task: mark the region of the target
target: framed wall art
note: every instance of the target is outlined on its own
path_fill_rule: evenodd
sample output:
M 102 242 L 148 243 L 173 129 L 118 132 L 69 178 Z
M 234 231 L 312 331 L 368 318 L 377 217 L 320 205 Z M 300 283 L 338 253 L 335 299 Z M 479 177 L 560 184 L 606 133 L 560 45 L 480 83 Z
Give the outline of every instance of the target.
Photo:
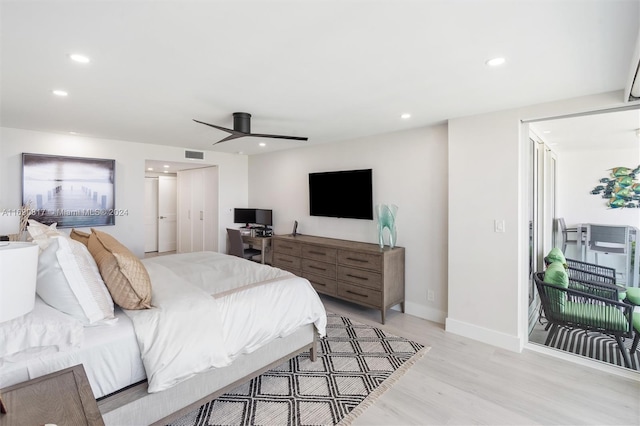
M 57 227 L 83 227 L 115 225 L 115 216 L 119 214 L 115 209 L 115 160 L 22 153 L 23 205 L 30 206 L 31 212 L 30 218 L 47 225 L 57 222 Z

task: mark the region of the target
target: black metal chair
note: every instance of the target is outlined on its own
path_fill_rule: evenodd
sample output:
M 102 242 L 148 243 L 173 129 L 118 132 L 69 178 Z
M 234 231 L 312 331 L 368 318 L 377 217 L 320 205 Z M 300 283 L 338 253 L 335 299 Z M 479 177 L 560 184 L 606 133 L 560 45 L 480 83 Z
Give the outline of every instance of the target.
M 254 257 L 262 254 L 261 250 L 252 248 L 246 248 L 244 244 L 240 230 L 237 229 L 227 228 L 227 232 L 229 240 L 229 254 L 246 259 L 250 260 Z
M 623 338 L 634 338 L 633 312 L 633 306 L 617 300 L 618 294 L 616 288 L 605 289 L 598 283 L 573 278 L 569 278 L 569 288 L 565 288 L 544 282 L 544 272 L 536 272 L 533 277 L 540 297 L 544 316 L 548 320 L 547 328 L 549 332 L 544 345 L 548 345 L 557 334 L 560 327 L 594 331 L 614 337 L 623 356 L 625 366 L 631 369 L 631 361 L 629 352 L 624 347 Z M 607 298 L 597 294 L 607 294 Z M 633 346 L 638 346 L 635 338 Z M 575 289 L 581 287 L 584 291 Z

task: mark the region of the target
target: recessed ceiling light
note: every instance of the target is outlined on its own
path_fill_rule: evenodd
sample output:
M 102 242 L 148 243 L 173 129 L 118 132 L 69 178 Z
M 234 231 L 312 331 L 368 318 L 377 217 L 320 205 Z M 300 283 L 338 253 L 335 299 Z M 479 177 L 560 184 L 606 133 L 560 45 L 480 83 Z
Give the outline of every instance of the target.
M 153 167 L 150 167 L 146 169 L 149 171 L 153 171 Z
M 57 96 L 64 97 L 68 96 L 68 93 L 66 91 L 60 90 L 53 90 L 52 93 Z
M 171 166 L 167 165 L 163 165 L 164 168 L 168 168 Z
M 164 171 L 162 172 L 164 173 L 168 173 L 170 172 L 166 170 Z
M 403 113 L 401 116 L 402 119 L 407 119 L 411 118 L 411 114 L 407 113 Z
M 242 151 L 238 151 L 237 154 L 241 155 L 244 153 Z
M 259 144 L 260 147 L 265 147 L 266 145 L 266 143 L 262 142 L 260 143 Z
M 492 67 L 499 66 L 505 63 L 505 58 L 501 57 L 497 57 L 486 61 L 485 64 Z
M 72 135 L 77 135 L 77 132 L 73 131 L 69 131 L 68 133 Z
M 88 63 L 90 62 L 90 58 L 86 56 L 79 54 L 72 54 L 68 56 L 71 57 L 69 58 L 76 62 L 81 63 Z

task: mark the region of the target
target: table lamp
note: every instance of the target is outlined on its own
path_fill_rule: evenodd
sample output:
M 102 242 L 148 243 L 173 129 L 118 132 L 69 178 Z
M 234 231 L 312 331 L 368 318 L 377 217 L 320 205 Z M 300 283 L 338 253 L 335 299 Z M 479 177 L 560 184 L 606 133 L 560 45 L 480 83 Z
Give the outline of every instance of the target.
M 5 322 L 26 314 L 33 310 L 35 302 L 39 248 L 37 244 L 25 242 L 0 242 L 0 323 Z
M 12 215 L 4 214 L 0 213 L 0 240 L 10 239 L 11 236 L 17 236 L 20 226 L 20 215 Z

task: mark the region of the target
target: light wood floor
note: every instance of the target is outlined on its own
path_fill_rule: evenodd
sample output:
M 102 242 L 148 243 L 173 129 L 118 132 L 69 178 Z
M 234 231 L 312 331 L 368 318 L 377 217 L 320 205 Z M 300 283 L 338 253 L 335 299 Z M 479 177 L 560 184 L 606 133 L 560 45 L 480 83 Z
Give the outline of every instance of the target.
M 381 326 L 379 311 L 364 308 L 328 297 L 322 296 L 326 309 L 431 347 L 430 351 L 355 421 L 354 425 L 625 425 L 640 425 L 640 380 L 619 376 L 527 349 L 520 353 L 511 352 L 446 332 L 442 325 L 395 311 L 388 311 L 386 324 Z

